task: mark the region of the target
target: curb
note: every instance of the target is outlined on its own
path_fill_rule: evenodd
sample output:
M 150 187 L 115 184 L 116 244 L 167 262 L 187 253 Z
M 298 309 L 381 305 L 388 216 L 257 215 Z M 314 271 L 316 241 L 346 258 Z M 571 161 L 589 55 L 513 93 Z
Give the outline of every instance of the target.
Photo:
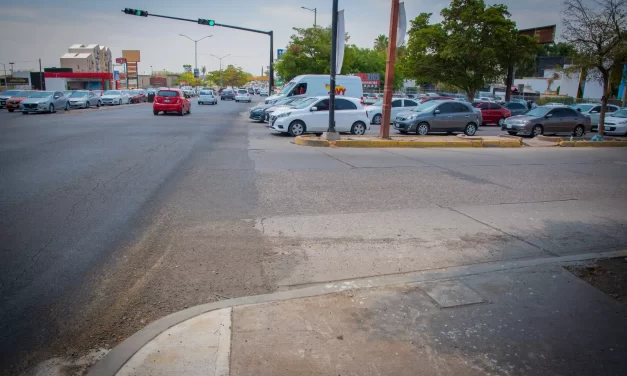
M 561 256 L 487 263 L 443 268 L 423 271 L 410 272 L 401 274 L 353 279 L 343 281 L 321 282 L 311 286 L 293 290 L 283 291 L 268 294 L 236 298 L 200 305 L 176 312 L 155 321 L 134 334 L 114 348 L 89 370 L 87 376 L 114 376 L 131 358 L 134 354 L 164 331 L 178 324 L 201 314 L 218 309 L 237 306 L 274 302 L 330 294 L 354 289 L 373 288 L 402 284 L 456 278 L 471 275 L 559 263 L 575 262 L 616 257 L 627 257 L 627 249 L 614 251 Z
M 627 141 L 559 141 L 558 144 L 559 147 L 627 147 Z
M 369 148 L 396 148 L 400 147 L 415 148 L 443 147 L 448 148 L 484 148 L 488 147 L 505 148 L 519 148 L 523 146 L 522 139 L 485 140 L 480 138 L 474 139 L 458 139 L 449 141 L 433 140 L 418 140 L 414 139 L 404 140 L 368 139 L 358 139 L 352 138 L 335 141 L 327 141 L 314 136 L 299 136 L 295 138 L 294 144 L 303 146 L 324 147 L 346 147 Z

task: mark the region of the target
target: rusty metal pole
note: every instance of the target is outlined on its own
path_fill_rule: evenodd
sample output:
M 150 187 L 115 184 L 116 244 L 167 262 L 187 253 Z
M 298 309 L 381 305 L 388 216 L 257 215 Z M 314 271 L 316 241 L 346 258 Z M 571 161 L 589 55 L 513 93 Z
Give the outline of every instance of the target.
M 393 94 L 394 82 L 394 70 L 396 54 L 396 49 L 397 31 L 399 15 L 399 0 L 391 0 L 391 13 L 388 40 L 387 55 L 384 93 L 382 111 L 382 120 L 380 130 L 380 137 L 385 139 L 390 138 L 389 134 L 390 130 L 390 125 L 391 103 Z

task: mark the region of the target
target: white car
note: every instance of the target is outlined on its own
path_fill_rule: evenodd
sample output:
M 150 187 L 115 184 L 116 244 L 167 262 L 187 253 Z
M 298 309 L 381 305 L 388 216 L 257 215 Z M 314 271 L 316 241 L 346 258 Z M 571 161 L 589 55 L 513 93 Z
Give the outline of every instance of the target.
M 393 98 L 391 104 L 392 105 L 390 118 L 395 119 L 398 114 L 402 111 L 406 111 L 418 106 L 420 104 L 418 102 L 412 99 Z M 364 107 L 367 111 L 370 124 L 381 124 L 382 118 L 382 108 L 383 100 L 380 100 L 369 106 Z
M 270 119 L 270 129 L 280 132 L 287 133 L 293 136 L 298 136 L 307 132 L 320 133 L 327 131 L 329 122 L 329 96 L 320 96 L 307 98 L 301 101 L 292 108 L 280 110 L 273 113 Z M 336 97 L 335 102 L 335 127 L 337 132 L 350 132 L 357 135 L 363 135 L 369 127 L 369 122 L 367 113 L 360 103 L 360 99 L 345 97 Z
M 620 109 L 616 111 L 605 117 L 604 126 L 604 134 L 608 135 L 623 136 L 627 136 L 627 109 Z
M 130 98 L 126 90 L 109 90 L 104 92 L 101 98 L 101 105 L 115 105 L 130 104 Z
M 235 101 L 238 102 L 246 102 L 250 103 L 252 99 L 251 98 L 250 94 L 249 94 L 247 89 L 238 89 L 235 94 Z
M 214 105 L 218 103 L 217 97 L 213 91 L 214 90 L 208 90 L 204 89 L 206 90 L 201 90 L 199 95 L 198 102 L 199 105 L 208 103 Z
M 266 88 L 262 88 L 261 90 L 260 88 L 260 92 L 259 95 L 262 96 L 268 96 L 269 94 L 268 89 Z

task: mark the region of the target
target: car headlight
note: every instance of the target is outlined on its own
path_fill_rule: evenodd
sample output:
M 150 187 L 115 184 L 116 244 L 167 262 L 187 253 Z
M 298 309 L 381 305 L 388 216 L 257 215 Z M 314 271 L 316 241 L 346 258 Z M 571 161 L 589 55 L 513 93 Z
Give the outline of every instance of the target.
M 409 116 L 408 115 L 407 120 L 412 120 L 417 118 L 419 116 L 416 114 L 414 114 Z
M 281 114 L 280 114 L 276 117 L 279 118 L 286 117 L 291 115 L 291 112 L 286 112 Z
M 523 122 L 525 123 L 523 124 L 528 125 L 532 123 L 530 120 L 529 120 Z

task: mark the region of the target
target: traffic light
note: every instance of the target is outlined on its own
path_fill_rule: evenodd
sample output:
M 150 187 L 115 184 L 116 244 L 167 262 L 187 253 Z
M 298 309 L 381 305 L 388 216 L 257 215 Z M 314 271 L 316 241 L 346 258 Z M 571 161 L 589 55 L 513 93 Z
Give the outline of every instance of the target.
M 122 11 L 126 14 L 139 16 L 146 17 L 148 16 L 148 12 L 147 11 L 134 9 L 128 8 L 126 8 Z
M 211 26 L 215 26 L 215 22 L 214 20 L 202 19 L 198 19 L 198 24 L 206 25 Z

